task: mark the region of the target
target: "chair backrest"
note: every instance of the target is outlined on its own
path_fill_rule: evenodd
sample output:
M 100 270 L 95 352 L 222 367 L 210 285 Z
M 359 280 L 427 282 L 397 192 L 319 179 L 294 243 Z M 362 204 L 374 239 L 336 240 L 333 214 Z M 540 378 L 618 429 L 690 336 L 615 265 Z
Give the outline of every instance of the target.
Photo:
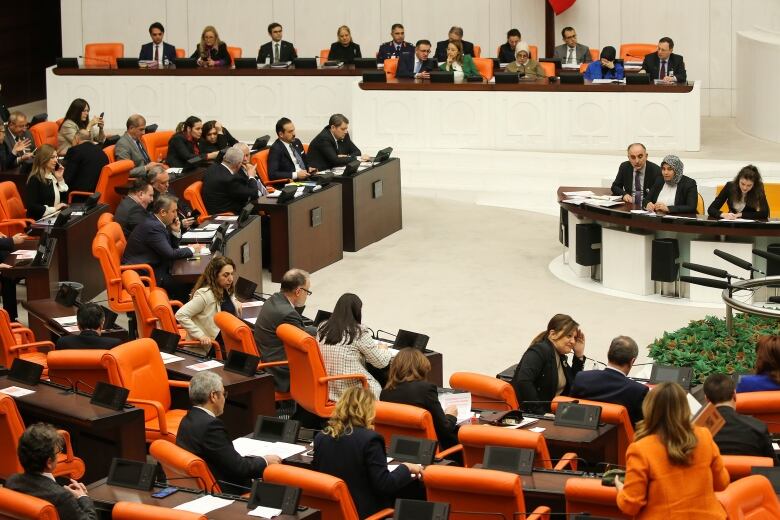
M 473 58 L 477 58 L 481 57 L 481 46 L 476 44 L 473 46 L 474 50 L 474 54 Z
M 497 378 L 482 374 L 471 372 L 455 372 L 450 377 L 449 382 L 450 388 L 471 392 L 472 408 L 480 409 L 506 411 L 520 409 L 513 387 L 507 382 Z
M 220 494 L 221 490 L 218 483 L 203 459 L 167 440 L 159 439 L 152 442 L 150 446 L 150 453 L 162 466 L 167 477 L 174 480 L 172 485 L 201 489 L 209 493 L 215 492 Z M 192 477 L 191 481 L 185 477 Z
M 320 510 L 322 520 L 358 520 L 358 515 L 350 493 L 345 482 L 339 478 L 326 474 L 285 464 L 274 464 L 268 466 L 263 473 L 263 481 L 276 484 L 299 487 L 302 491 L 300 501 L 301 505 Z
M 200 212 L 201 216 L 205 217 L 209 215 L 202 197 L 202 192 L 203 182 L 199 180 L 194 182 L 185 189 L 183 193 L 185 200 L 187 200 L 192 208 Z
M 115 154 L 115 145 L 111 145 L 103 148 L 103 152 L 107 157 L 109 161 L 110 162 L 114 162 L 116 161 Z
M 163 162 L 167 156 L 168 150 L 168 143 L 173 135 L 174 131 L 161 131 L 159 130 L 153 133 L 143 134 L 142 139 L 143 143 L 151 160 L 154 161 Z
M 780 217 L 780 183 L 765 183 L 764 185 L 765 193 L 770 210 L 770 217 L 775 218 Z
M 725 467 L 729 473 L 730 479 L 733 482 L 737 480 L 751 475 L 751 467 L 771 467 L 775 464 L 773 458 L 756 456 L 732 455 L 721 455 Z
M 589 51 L 592 61 L 599 61 L 600 59 L 600 52 L 599 50 L 594 48 L 590 48 Z
M 436 441 L 437 437 L 430 412 L 420 407 L 404 404 L 381 401 L 376 401 L 376 414 L 374 422 L 374 429 L 383 436 L 386 445 L 389 446 L 392 436 L 399 435 L 418 437 Z
M 697 193 L 697 210 L 696 210 L 698 215 L 704 215 L 705 209 L 704 201 L 703 197 L 701 193 Z
M 328 387 L 327 382 L 321 382 L 320 378 L 326 377 L 326 373 L 323 360 L 316 339 L 304 331 L 292 325 L 282 324 L 276 329 L 276 334 L 283 341 L 290 372 L 290 394 L 295 401 L 308 411 L 322 417 L 329 417 L 336 404 L 328 400 Z
M 100 203 L 109 205 L 109 211 L 114 213 L 121 201 L 121 195 L 117 193 L 116 188 L 126 186 L 129 182 L 129 172 L 134 166 L 133 161 L 128 159 L 108 163 L 102 168 L 98 182 L 96 186 L 95 191 L 100 193 Z
M 220 330 L 223 341 L 227 351 L 237 350 L 252 355 L 259 356 L 258 349 L 254 339 L 252 330 L 245 322 L 228 312 L 220 311 L 214 317 L 214 321 Z
M 124 45 L 121 43 L 90 43 L 85 45 L 85 66 L 92 68 L 117 68 L 117 63 L 116 59 L 124 56 Z
M 155 287 L 148 290 L 148 302 L 152 317 L 156 318 L 158 328 L 169 332 L 178 334 L 178 324 L 172 307 L 167 292 L 163 289 L 159 287 Z
M 780 504 L 771 483 L 764 475 L 752 475 L 731 483 L 723 492 L 716 492 L 716 496 L 723 507 L 729 519 L 740 520 L 780 520 Z
M 62 384 L 68 380 L 75 382 L 82 381 L 94 389 L 97 382 L 109 382 L 108 370 L 102 365 L 102 359 L 107 350 L 99 349 L 69 349 L 67 350 L 55 350 L 47 353 L 48 376 L 54 383 Z
M 529 43 L 529 50 L 531 59 L 536 60 L 538 60 L 538 46 L 536 45 L 530 45 Z
M 24 205 L 15 183 L 11 181 L 0 182 L 0 219 L 18 219 L 27 217 L 27 211 Z
M 0 488 L 0 519 L 27 520 L 58 520 L 60 518 L 54 505 L 42 499 L 26 494 L 11 490 L 7 488 Z
M 132 299 L 123 286 L 120 272 L 121 258 L 126 245 L 126 240 L 120 225 L 116 222 L 109 222 L 99 227 L 92 243 L 92 254 L 98 260 L 105 282 L 109 306 L 115 313 L 133 311 Z
M 536 452 L 534 466 L 552 470 L 551 459 L 546 441 L 542 434 L 520 429 L 508 429 L 496 426 L 484 425 L 466 425 L 460 426 L 458 437 L 459 442 L 463 447 L 463 454 L 464 466 L 469 467 L 482 463 L 484 458 L 484 451 L 486 446 L 496 446 L 532 449 Z
M 179 58 L 185 58 L 186 56 L 185 50 L 181 48 L 177 48 L 175 49 L 176 57 Z
M 132 298 L 137 321 L 138 337 L 143 338 L 149 338 L 153 329 L 156 328 L 157 320 L 151 310 L 149 299 L 149 295 L 150 289 L 145 285 L 136 271 L 129 269 L 122 272 L 122 285 Z
M 10 367 L 12 361 L 16 356 L 12 354 L 10 348 L 18 344 L 11 326 L 11 321 L 10 316 L 5 309 L 0 308 L 0 364 L 6 367 Z
M 736 408 L 737 412 L 743 414 L 752 416 L 766 423 L 770 433 L 780 433 L 780 391 L 761 391 L 759 392 L 751 392 L 737 393 Z
M 228 53 L 230 56 L 232 61 L 233 61 L 238 58 L 242 57 L 243 52 L 241 47 L 236 47 L 228 46 L 227 49 Z
M 588 513 L 594 516 L 600 516 L 617 519 L 631 519 L 635 517 L 623 513 L 617 506 L 617 491 L 615 487 L 603 486 L 599 479 L 574 477 L 567 480 L 565 484 L 566 513 L 572 515 L 576 513 Z
M 322 49 L 320 52 L 320 64 L 321 64 L 328 60 L 330 50 L 329 48 L 327 49 Z
M 647 43 L 625 43 L 620 46 L 619 58 L 628 61 L 642 61 L 645 55 L 656 52 L 658 47 L 657 44 Z
M 254 154 L 251 158 L 251 162 L 256 166 L 257 172 L 263 184 L 267 186 L 270 180 L 268 172 L 268 158 L 270 150 L 268 147 Z
M 111 512 L 111 516 L 112 520 L 207 520 L 206 516 L 196 513 L 164 507 L 132 502 L 126 502 L 122 501 L 115 504 Z
M 34 140 L 36 148 L 41 146 L 44 144 L 48 144 L 56 148 L 58 141 L 58 131 L 59 129 L 55 121 L 44 121 L 29 128 Z
M 6 394 L 0 392 L 0 478 L 5 479 L 16 473 L 22 472 L 23 468 L 19 462 L 17 454 L 17 447 L 18 441 L 25 429 L 24 423 L 12 397 Z
M 114 222 L 114 217 L 113 213 L 109 212 L 104 212 L 99 216 L 97 224 L 97 229 L 99 229 L 105 225 L 109 223 Z
M 392 58 L 390 59 L 385 59 L 384 62 L 383 69 L 386 75 L 387 79 L 395 79 L 399 60 L 396 58 Z
M 479 58 L 475 57 L 473 60 L 476 68 L 479 73 L 484 79 L 489 81 L 493 76 L 493 72 L 494 64 L 492 59 L 488 58 Z
M 547 77 L 551 77 L 556 76 L 555 69 L 555 64 L 550 62 L 542 62 L 538 64 L 540 65 L 540 66 L 544 71 L 544 72 Z

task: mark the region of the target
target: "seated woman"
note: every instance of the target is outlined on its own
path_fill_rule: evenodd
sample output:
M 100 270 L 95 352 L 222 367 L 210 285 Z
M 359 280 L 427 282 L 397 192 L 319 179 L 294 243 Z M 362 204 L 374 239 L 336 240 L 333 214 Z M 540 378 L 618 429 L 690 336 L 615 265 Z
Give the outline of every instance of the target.
M 72 102 L 67 111 L 58 133 L 58 153 L 63 156 L 70 147 L 74 145 L 73 141 L 79 129 L 85 129 L 90 132 L 91 139 L 96 142 L 103 143 L 106 138 L 104 131 L 104 122 L 102 116 L 97 116 L 89 119 L 90 106 L 84 99 L 78 98 Z
M 707 210 L 710 217 L 730 220 L 738 218 L 753 219 L 768 219 L 770 211 L 762 179 L 757 167 L 749 165 L 742 168 L 733 181 L 727 182 Z M 725 203 L 728 211 L 724 212 L 720 210 Z
M 417 464 L 401 463 L 392 473 L 388 470 L 385 446 L 382 436 L 373 430 L 373 423 L 375 415 L 375 399 L 372 393 L 362 387 L 351 387 L 342 394 L 325 429 L 315 437 L 312 466 L 314 470 L 334 476 L 344 480 L 350 492 L 360 518 L 365 518 L 386 507 L 391 507 L 397 495 L 408 485 L 414 482 L 414 477 L 422 475 L 423 467 Z
M 200 42 L 197 44 L 196 49 L 190 57 L 192 59 L 197 59 L 198 66 L 203 67 L 230 67 L 232 64 L 232 60 L 225 43 L 220 40 L 216 29 L 212 26 L 207 26 L 203 29 Z
M 361 325 L 362 313 L 362 302 L 358 296 L 347 292 L 339 298 L 330 317 L 320 325 L 317 333 L 320 349 L 328 376 L 332 376 L 359 373 L 366 376 L 370 388 L 375 398 L 379 398 L 381 386 L 365 367 L 367 363 L 379 369 L 387 367 L 392 359 L 392 353 L 385 347 L 380 347 L 372 337 L 369 329 Z M 337 380 L 328 382 L 329 398 L 335 402 L 347 388 L 361 384 L 354 380 Z
M 584 75 L 584 80 L 605 79 L 609 79 L 620 80 L 624 79 L 624 69 L 622 63 L 615 63 L 616 55 L 616 49 L 611 46 L 606 46 L 601 50 L 600 60 L 590 63 L 586 69 Z
M 338 41 L 331 44 L 328 56 L 328 61 L 337 61 L 350 64 L 354 63 L 354 59 L 362 57 L 360 46 L 352 41 L 351 32 L 350 27 L 343 25 L 338 28 L 337 33 Z
M 65 168 L 58 162 L 57 152 L 52 145 L 44 144 L 36 150 L 33 159 L 32 170 L 28 177 L 24 197 L 24 201 L 28 217 L 37 220 L 51 215 L 66 207 L 68 187 L 64 179 Z
M 195 116 L 190 116 L 185 121 L 178 124 L 175 132 L 168 142 L 168 154 L 165 162 L 169 167 L 176 168 L 183 168 L 191 166 L 190 160 L 198 157 L 203 160 L 215 160 L 220 152 L 214 151 L 207 153 L 201 151 L 198 143 L 202 135 L 203 125 L 201 119 Z
M 209 154 L 213 152 L 218 152 L 217 161 L 222 157 L 218 154 L 238 142 L 218 121 L 212 120 L 204 123 L 202 129 L 201 137 L 198 143 L 201 153 Z
M 727 487 L 730 479 L 717 446 L 707 428 L 693 426 L 690 419 L 691 415 L 684 390 L 676 383 L 665 382 L 656 386 L 647 396 L 643 404 L 644 421 L 639 423 L 633 442 L 629 445 L 626 455 L 626 473 L 624 479 L 616 478 L 615 485 L 618 490 L 617 503 L 622 512 L 636 519 L 683 518 L 710 519 L 725 519 L 726 515 L 714 493 Z
M 756 356 L 755 375 L 746 375 L 741 377 L 736 388 L 736 392 L 772 391 L 780 390 L 780 335 L 765 335 L 758 339 L 756 350 Z
M 536 336 L 516 367 L 512 382 L 517 398 L 524 410 L 534 413 L 542 414 L 551 411 L 550 402 L 557 396 L 568 394 L 576 374 L 584 369 L 585 355 L 585 337 L 577 322 L 566 314 L 556 314 L 549 322 L 547 328 Z M 574 352 L 571 367 L 567 360 L 567 355 Z
M 698 194 L 696 180 L 683 175 L 684 163 L 675 155 L 666 155 L 661 164 L 661 171 L 662 175 L 651 188 L 648 197 L 649 201 L 646 205 L 646 210 L 661 213 L 684 213 L 693 214 L 697 213 Z
M 411 405 L 426 409 L 430 412 L 441 450 L 449 448 L 457 444 L 457 408 L 451 405 L 444 411 L 439 400 L 436 385 L 426 380 L 427 375 L 431 368 L 430 362 L 422 352 L 414 348 L 402 348 L 391 362 L 387 385 L 380 393 L 380 400 L 385 401 Z
M 445 71 L 454 71 L 456 81 L 462 80 L 466 77 L 474 76 L 478 76 L 479 74 L 470 55 L 464 55 L 461 41 L 450 41 L 447 46 L 447 52 L 446 61 L 440 64 L 439 69 Z
M 508 64 L 505 69 L 508 72 L 517 73 L 526 78 L 534 79 L 545 78 L 546 74 L 544 70 L 538 62 L 530 58 L 530 52 L 527 43 L 520 41 L 516 46 L 515 50 L 516 56 L 516 60 Z

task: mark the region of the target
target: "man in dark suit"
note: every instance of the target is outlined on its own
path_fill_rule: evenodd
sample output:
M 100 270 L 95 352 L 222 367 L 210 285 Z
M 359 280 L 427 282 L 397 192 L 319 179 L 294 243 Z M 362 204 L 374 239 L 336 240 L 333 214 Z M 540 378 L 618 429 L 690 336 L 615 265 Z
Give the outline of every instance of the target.
M 146 219 L 149 215 L 148 208 L 154 197 L 154 190 L 151 184 L 148 183 L 146 179 L 142 177 L 134 180 L 130 186 L 127 196 L 123 198 L 117 208 L 114 218 L 121 226 L 125 237 L 129 237 L 135 227 Z
M 514 28 L 507 31 L 507 42 L 503 44 L 499 47 L 498 58 L 500 63 L 510 63 L 515 61 L 516 57 L 516 46 L 521 40 L 521 34 L 519 30 Z
M 437 65 L 436 60 L 429 58 L 431 49 L 431 44 L 429 40 L 422 39 L 417 41 L 414 53 L 403 53 L 399 59 L 396 76 L 400 78 L 430 79 L 430 71 L 436 69 Z
M 434 57 L 437 62 L 444 62 L 447 58 L 447 47 L 450 41 L 461 41 L 464 55 L 469 55 L 474 57 L 474 47 L 473 43 L 463 40 L 463 28 L 454 25 L 449 31 L 447 40 L 437 42 L 436 50 Z
M 714 437 L 715 442 L 723 455 L 741 455 L 765 457 L 772 458 L 777 466 L 775 454 L 769 434 L 767 424 L 751 416 L 736 413 L 736 399 L 735 384 L 732 378 L 724 374 L 711 374 L 705 381 L 703 387 L 704 393 L 708 401 L 713 404 L 725 421 L 724 425 Z
M 319 170 L 324 170 L 339 166 L 344 166 L 359 156 L 363 160 L 368 160 L 368 156 L 361 155 L 360 149 L 351 141 L 348 131 L 349 120 L 343 114 L 333 114 L 329 120 L 329 124 L 310 142 L 308 156 L 308 165 Z
M 643 418 L 642 403 L 648 391 L 648 387 L 626 377 L 638 356 L 638 346 L 632 338 L 625 336 L 618 336 L 612 340 L 607 354 L 608 364 L 604 370 L 591 370 L 579 372 L 575 377 L 569 396 L 573 397 L 622 405 L 626 408 L 634 425 Z
M 297 58 L 297 53 L 292 43 L 282 40 L 283 29 L 281 24 L 275 22 L 268 25 L 268 33 L 272 40 L 264 44 L 260 47 L 257 59 L 258 63 L 264 63 L 268 61 L 273 64 L 277 63 L 290 62 Z
M 75 134 L 72 145 L 68 150 L 64 158 L 64 164 L 66 168 L 64 176 L 65 181 L 71 191 L 94 192 L 102 170 L 109 162 L 108 158 L 103 149 L 92 141 L 87 130 L 82 129 Z
M 6 482 L 6 488 L 42 499 L 54 505 L 61 520 L 98 520 L 98 515 L 84 485 L 72 479 L 68 485 L 62 486 L 55 481 L 52 474 L 57 464 L 57 455 L 62 449 L 63 441 L 59 433 L 50 425 L 39 422 L 27 428 L 19 440 L 17 454 L 25 473 L 13 474 Z
M 15 164 L 18 166 L 24 162 L 31 162 L 33 155 L 32 151 L 34 148 L 34 140 L 31 133 L 27 128 L 28 119 L 24 113 L 17 111 L 10 112 L 10 114 L 7 126 L 7 131 L 5 135 L 5 142 L 7 149 L 12 151 L 16 156 Z
M 270 180 L 286 179 L 299 180 L 304 180 L 317 171 L 316 168 L 308 166 L 307 155 L 300 140 L 296 137 L 294 124 L 290 119 L 283 117 L 277 121 L 275 128 L 278 138 L 271 147 L 268 157 L 268 175 Z
M 77 324 L 80 331 L 79 335 L 66 335 L 59 338 L 56 343 L 56 350 L 75 349 L 110 349 L 120 344 L 121 340 L 117 338 L 107 337 L 102 337 L 102 331 L 105 320 L 105 315 L 101 306 L 94 303 L 85 303 L 80 306 L 77 312 Z
M 163 41 L 164 33 L 164 28 L 162 24 L 158 22 L 153 22 L 149 28 L 149 33 L 153 41 L 142 45 L 139 55 L 139 60 L 156 61 L 159 67 L 163 67 L 168 63 L 172 63 L 176 56 L 176 50 L 174 46 Z
M 561 32 L 564 43 L 555 47 L 553 57 L 561 60 L 561 64 L 579 64 L 592 62 L 592 58 L 588 46 L 577 43 L 577 35 L 575 29 L 571 27 L 564 27 Z
M 223 413 L 227 394 L 219 376 L 212 371 L 203 371 L 195 374 L 189 384 L 189 396 L 193 406 L 182 420 L 177 433 L 176 444 L 182 448 L 202 458 L 206 463 L 224 493 L 240 495 L 246 492 L 246 488 L 251 487 L 251 481 L 261 477 L 266 465 L 280 463 L 281 459 L 275 455 L 267 455 L 263 457 L 241 456 L 235 449 L 222 420 L 218 418 Z
M 130 171 L 130 176 L 136 177 L 142 175 L 159 163 L 151 160 L 147 150 L 141 139 L 145 132 L 146 125 L 146 121 L 144 117 L 138 114 L 133 114 L 128 119 L 126 123 L 126 131 L 119 139 L 116 144 L 114 153 L 117 160 L 132 160 L 135 165 Z
M 661 171 L 658 165 L 648 160 L 648 154 L 645 146 L 641 143 L 631 143 L 627 149 L 628 161 L 621 163 L 616 177 L 611 187 L 612 195 L 621 195 L 625 203 L 633 203 L 639 208 L 644 208 L 644 202 L 654 184 L 661 176 Z
M 15 279 L 5 277 L 0 271 L 0 284 L 3 303 L 3 307 L 8 313 L 11 321 L 16 321 L 18 317 L 16 290 L 16 283 Z M 26 236 L 22 233 L 17 233 L 12 238 L 0 233 L 0 265 L 4 262 L 11 252 L 15 250 L 17 246 L 23 243 Z
M 237 173 L 242 168 L 244 155 L 239 149 L 231 147 L 225 152 L 222 163 L 209 166 L 204 175 L 202 192 L 205 206 L 209 214 L 214 214 L 228 212 L 239 214 L 248 201 L 258 201 L 258 185 L 256 172 L 252 170 L 252 177 L 243 177 Z
M 414 48 L 411 43 L 404 41 L 405 31 L 403 24 L 396 23 L 391 26 L 391 34 L 392 40 L 381 44 L 377 53 L 377 59 L 381 64 L 385 59 L 398 58 L 405 54 L 410 54 L 413 52 Z
M 674 43 L 672 39 L 668 37 L 664 37 L 659 40 L 657 52 L 645 55 L 640 72 L 645 72 L 654 80 L 658 79 L 668 83 L 684 83 L 688 80 L 683 57 L 673 53 Z

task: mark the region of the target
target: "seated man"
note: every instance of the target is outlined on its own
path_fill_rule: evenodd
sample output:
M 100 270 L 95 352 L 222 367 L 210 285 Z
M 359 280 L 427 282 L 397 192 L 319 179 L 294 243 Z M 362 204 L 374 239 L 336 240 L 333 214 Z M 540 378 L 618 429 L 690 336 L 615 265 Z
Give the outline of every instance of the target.
M 592 57 L 589 50 L 589 47 L 578 43 L 576 31 L 571 27 L 565 27 L 561 32 L 564 43 L 555 47 L 553 58 L 560 59 L 562 64 L 579 64 L 592 62 Z
M 102 337 L 102 332 L 105 319 L 105 315 L 101 306 L 95 303 L 84 303 L 78 308 L 77 315 L 77 324 L 80 332 L 77 336 L 73 334 L 62 336 L 56 341 L 56 350 L 75 349 L 110 349 L 120 344 L 121 340 L 117 338 L 107 337 Z
M 154 190 L 151 184 L 147 182 L 146 178 L 141 177 L 133 180 L 128 190 L 128 195 L 122 199 L 117 208 L 114 220 L 121 225 L 125 238 L 129 237 L 135 227 L 146 219 L 149 216 L 148 209 L 154 198 Z
M 193 406 L 182 420 L 179 426 L 176 441 L 177 445 L 203 459 L 224 493 L 240 495 L 246 492 L 246 488 L 252 487 L 251 480 L 260 478 L 268 464 L 276 464 L 282 462 L 277 455 L 267 455 L 263 457 L 241 456 L 235 449 L 223 423 L 218 417 L 223 414 L 227 393 L 220 378 L 215 372 L 203 371 L 195 374 L 190 381 L 189 396 Z
M 703 389 L 707 400 L 714 405 L 725 421 L 724 427 L 714 436 L 714 440 L 723 455 L 742 455 L 766 457 L 772 458 L 777 463 L 769 434 L 767 424 L 751 416 L 736 413 L 736 399 L 735 384 L 732 378 L 724 374 L 711 374 L 704 382 Z
M 661 176 L 660 166 L 648 160 L 648 155 L 645 145 L 641 143 L 631 143 L 627 149 L 628 160 L 621 163 L 615 179 L 611 187 L 612 195 L 621 195 L 624 202 L 636 204 L 638 208 L 643 208 L 645 200 L 654 184 Z
M 683 57 L 673 53 L 674 43 L 670 37 L 664 37 L 659 40 L 657 52 L 645 55 L 640 72 L 646 72 L 653 80 L 657 79 L 669 83 L 677 82 L 684 83 L 688 80 Z
M 42 499 L 54 505 L 61 520 L 98 520 L 98 515 L 84 485 L 72 479 L 68 485 L 62 486 L 56 482 L 52 474 L 57 464 L 57 455 L 63 448 L 63 441 L 59 433 L 51 425 L 38 422 L 28 427 L 19 440 L 17 451 L 19 461 L 24 469 L 24 473 L 14 474 L 6 482 L 6 488 Z
M 170 63 L 176 58 L 176 50 L 174 46 L 163 41 L 164 33 L 164 28 L 162 24 L 158 22 L 154 22 L 149 26 L 149 31 L 152 41 L 143 45 L 140 51 L 139 56 L 139 60 L 156 61 L 159 67 L 163 67 L 167 62 Z
M 460 41 L 462 45 L 464 55 L 469 55 L 474 57 L 474 47 L 473 43 L 463 40 L 463 28 L 454 25 L 449 31 L 447 40 L 438 41 L 434 57 L 438 63 L 447 61 L 447 47 L 450 41 Z
M 367 160 L 368 156 L 362 155 L 360 150 L 351 140 L 348 131 L 349 120 L 343 114 L 333 114 L 329 120 L 329 124 L 310 142 L 308 156 L 308 165 L 319 170 L 324 170 L 339 166 L 344 166 L 353 160 L 359 157 L 363 160 Z
M 612 340 L 607 354 L 608 364 L 604 370 L 594 370 L 582 371 L 576 374 L 570 393 L 570 397 L 579 398 L 623 405 L 627 410 L 633 424 L 643 419 L 642 404 L 648 390 L 647 386 L 626 377 L 638 356 L 638 346 L 632 338 L 625 336 L 618 336 Z
M 72 146 L 68 150 L 64 158 L 65 171 L 64 178 L 70 191 L 94 192 L 98 183 L 102 169 L 110 162 L 100 146 L 91 141 L 89 131 L 82 129 L 75 133 Z
M 403 53 L 399 59 L 396 76 L 400 78 L 430 79 L 430 71 L 437 69 L 437 64 L 435 59 L 430 58 L 431 44 L 429 40 L 423 39 L 417 41 L 414 53 Z
M 277 121 L 275 128 L 278 138 L 271 147 L 268 157 L 268 175 L 270 180 L 286 179 L 299 180 L 304 180 L 318 170 L 307 165 L 307 155 L 300 140 L 296 137 L 294 125 L 290 119 L 283 117 Z
M 119 139 L 116 144 L 114 153 L 117 160 L 132 160 L 135 165 L 130 171 L 130 176 L 141 176 L 155 166 L 161 164 L 151 160 L 147 150 L 141 139 L 145 132 L 146 122 L 145 118 L 138 114 L 133 114 L 128 119 L 126 123 L 126 131 Z
M 391 41 L 381 44 L 377 54 L 377 59 L 380 64 L 386 59 L 398 58 L 405 54 L 411 54 L 414 48 L 411 43 L 404 41 L 405 31 L 403 24 L 396 23 L 391 26 Z
M 516 44 L 521 41 L 521 34 L 519 30 L 514 28 L 507 31 L 507 41 L 499 47 L 498 59 L 500 63 L 510 63 L 514 61 L 516 56 Z
M 24 113 L 18 111 L 12 111 L 7 122 L 7 131 L 5 135 L 5 140 L 6 148 L 16 154 L 15 165 L 19 166 L 25 163 L 31 164 L 34 148 L 35 150 L 34 140 L 31 133 L 27 127 L 28 122 L 27 117 Z
M 12 322 L 18 320 L 18 315 L 16 291 L 16 280 L 12 278 L 3 276 L 0 270 L 0 283 L 3 308 L 7 311 Z M 17 246 L 23 243 L 25 239 L 24 233 L 18 233 L 12 237 L 8 237 L 0 232 L 0 265 L 4 262 L 11 252 L 15 250 Z
M 273 64 L 277 63 L 290 62 L 297 58 L 297 53 L 292 43 L 282 40 L 282 35 L 283 29 L 281 24 L 275 22 L 268 25 L 268 33 L 272 40 L 264 44 L 260 47 L 257 59 L 257 63 L 264 63 L 268 61 Z
M 258 186 L 256 170 L 251 170 L 252 177 L 248 178 L 238 174 L 243 165 L 244 154 L 238 148 L 229 148 L 224 155 L 222 163 L 209 166 L 204 175 L 202 190 L 204 203 L 210 215 L 227 212 L 239 214 L 248 201 L 258 201 Z

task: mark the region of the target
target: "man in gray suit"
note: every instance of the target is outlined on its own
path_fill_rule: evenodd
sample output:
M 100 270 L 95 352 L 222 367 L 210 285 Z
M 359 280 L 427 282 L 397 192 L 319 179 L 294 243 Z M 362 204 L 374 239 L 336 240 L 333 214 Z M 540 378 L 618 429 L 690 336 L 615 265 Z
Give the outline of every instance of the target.
M 571 27 L 565 27 L 561 32 L 564 42 L 564 44 L 555 47 L 553 58 L 560 59 L 562 64 L 572 64 L 590 63 L 592 59 L 588 46 L 577 43 L 577 35 L 575 30 Z
M 25 161 L 31 160 L 33 156 L 34 140 L 31 133 L 27 128 L 28 121 L 27 116 L 23 113 L 18 111 L 10 112 L 5 138 L 5 142 L 7 149 L 12 151 L 16 156 L 16 166 Z
M 156 165 L 161 164 L 156 162 L 152 162 L 145 147 L 141 141 L 141 136 L 145 133 L 146 121 L 144 117 L 138 114 L 133 114 L 128 119 L 126 123 L 127 130 L 116 143 L 114 152 L 117 160 L 123 160 L 128 159 L 134 161 L 135 167 L 130 170 L 130 176 L 138 176 L 142 175 Z

